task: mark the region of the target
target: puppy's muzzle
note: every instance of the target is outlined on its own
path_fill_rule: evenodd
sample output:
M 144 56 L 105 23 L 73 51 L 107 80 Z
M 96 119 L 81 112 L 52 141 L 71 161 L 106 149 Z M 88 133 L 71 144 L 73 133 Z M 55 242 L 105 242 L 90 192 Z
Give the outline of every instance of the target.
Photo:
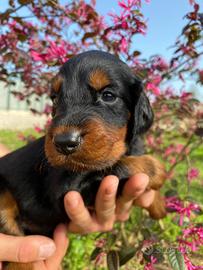
M 77 131 L 73 130 L 75 131 L 70 131 L 65 133 L 59 134 L 57 134 L 54 138 L 54 144 L 58 152 L 59 152 L 65 155 L 68 155 L 76 151 L 80 146 L 82 142 L 82 137 L 79 131 Z

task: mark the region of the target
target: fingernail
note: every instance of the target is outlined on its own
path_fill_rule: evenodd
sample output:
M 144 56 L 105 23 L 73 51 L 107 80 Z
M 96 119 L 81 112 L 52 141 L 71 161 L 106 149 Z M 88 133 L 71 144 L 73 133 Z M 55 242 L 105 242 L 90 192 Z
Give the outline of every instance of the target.
M 53 255 L 56 249 L 55 245 L 52 243 L 48 244 L 44 244 L 40 246 L 39 251 L 39 258 L 41 259 L 45 259 Z

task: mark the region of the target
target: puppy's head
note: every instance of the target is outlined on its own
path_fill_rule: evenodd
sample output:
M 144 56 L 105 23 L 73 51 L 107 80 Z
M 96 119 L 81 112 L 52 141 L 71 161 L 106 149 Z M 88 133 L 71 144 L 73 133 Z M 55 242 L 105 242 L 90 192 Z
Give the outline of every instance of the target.
M 52 82 L 51 96 L 53 103 L 53 118 L 52 123 L 46 135 L 45 152 L 48 159 L 52 166 L 58 166 L 77 171 L 100 170 L 112 166 L 131 148 L 136 137 L 147 130 L 151 125 L 153 116 L 151 108 L 147 98 L 143 91 L 141 83 L 133 74 L 127 65 L 111 54 L 99 51 L 91 51 L 77 55 L 64 64 Z

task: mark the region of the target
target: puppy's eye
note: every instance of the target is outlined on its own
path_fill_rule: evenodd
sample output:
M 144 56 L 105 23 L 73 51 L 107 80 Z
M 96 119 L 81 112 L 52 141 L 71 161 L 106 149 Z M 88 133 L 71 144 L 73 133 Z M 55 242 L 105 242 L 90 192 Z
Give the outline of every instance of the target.
M 108 91 L 104 91 L 101 96 L 101 100 L 105 102 L 110 102 L 110 103 L 114 102 L 117 98 L 112 92 Z

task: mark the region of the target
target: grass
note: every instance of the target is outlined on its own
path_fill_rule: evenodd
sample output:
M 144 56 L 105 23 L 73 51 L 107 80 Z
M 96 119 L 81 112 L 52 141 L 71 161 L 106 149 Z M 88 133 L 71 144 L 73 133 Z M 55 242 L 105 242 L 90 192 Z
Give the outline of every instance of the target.
M 32 129 L 28 129 L 26 130 L 22 132 L 22 131 L 4 130 L 0 130 L 0 143 L 4 144 L 5 145 L 12 151 L 25 145 L 25 141 L 24 141 L 20 139 L 23 135 L 24 136 L 26 137 L 31 135 L 32 136 L 39 137 L 39 133 L 38 133 Z
M 107 268 L 101 267 L 95 267 L 93 263 L 90 262 L 90 256 L 92 252 L 95 247 L 95 237 L 99 234 L 93 234 L 87 236 L 69 235 L 70 241 L 70 245 L 68 253 L 64 259 L 65 269 L 78 270 L 91 270 L 98 269 L 102 270 Z M 198 179 L 192 182 L 190 189 L 188 194 L 191 199 L 203 206 L 203 168 L 202 164 L 203 156 L 203 147 L 200 147 L 192 153 L 190 162 L 192 166 L 197 167 L 200 171 L 200 175 Z M 14 150 L 24 145 L 26 141 L 19 140 L 19 134 L 21 138 L 22 135 L 27 136 L 31 134 L 32 136 L 39 137 L 39 134 L 34 131 L 32 129 L 21 132 L 6 130 L 0 130 L 0 142 L 6 145 L 10 150 Z M 162 233 L 161 237 L 167 241 L 175 242 L 177 236 L 180 231 L 180 228 L 177 222 L 172 222 L 172 218 L 169 214 L 162 222 L 162 226 L 165 228 Z M 176 170 L 178 177 L 178 182 L 182 181 L 183 185 L 173 186 L 171 182 L 166 183 L 165 189 L 174 189 L 179 191 L 180 195 L 184 197 L 187 192 L 188 192 L 187 187 L 184 182 L 186 178 L 185 173 L 187 170 L 186 163 L 182 162 L 177 166 Z M 125 227 L 128 233 L 132 233 L 132 224 L 138 222 L 139 218 L 138 218 L 140 209 L 134 209 L 132 216 L 129 222 L 126 223 Z M 149 225 L 151 230 L 156 233 L 157 227 L 157 223 L 153 223 L 152 225 Z M 203 215 L 199 215 L 195 222 L 203 224 Z M 127 269 L 144 269 L 142 268 L 138 267 L 134 266 Z M 199 263 L 202 263 L 203 258 L 201 254 Z M 169 269 L 167 268 L 161 268 L 157 267 L 157 269 Z

